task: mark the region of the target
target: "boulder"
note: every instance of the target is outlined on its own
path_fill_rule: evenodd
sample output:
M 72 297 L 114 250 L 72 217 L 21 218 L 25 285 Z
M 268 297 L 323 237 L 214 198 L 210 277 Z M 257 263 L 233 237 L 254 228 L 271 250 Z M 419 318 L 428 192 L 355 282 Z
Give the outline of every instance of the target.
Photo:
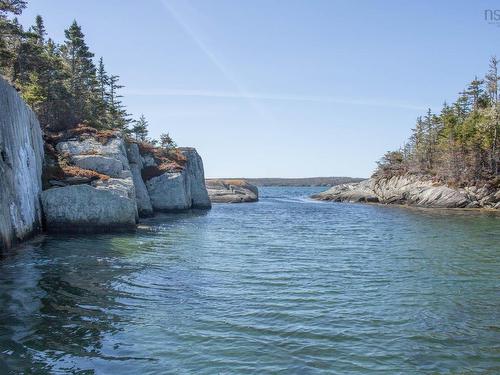
M 194 148 L 180 148 L 181 153 L 186 157 L 186 162 L 181 171 L 167 172 L 149 179 L 145 183 L 153 209 L 159 211 L 173 211 L 184 210 L 193 208 L 198 209 L 206 209 L 211 207 L 204 181 L 204 172 L 202 159 Z M 148 159 L 143 157 L 143 167 L 157 166 Z
M 125 142 L 117 132 L 114 136 L 109 139 L 103 144 L 96 139 L 91 137 L 78 140 L 70 140 L 58 143 L 56 147 L 59 152 L 68 155 L 73 164 L 83 169 L 89 169 L 110 177 L 105 179 L 85 179 L 79 178 L 75 181 L 69 181 L 67 177 L 63 182 L 73 185 L 82 184 L 89 184 L 96 190 L 103 191 L 107 191 L 120 197 L 126 198 L 136 202 L 136 181 L 140 191 L 141 187 L 142 179 L 135 181 L 128 158 L 128 152 Z M 136 207 L 136 215 L 138 220 L 139 211 Z M 134 156 L 140 159 L 140 154 Z
M 115 157 L 110 156 L 98 155 L 74 155 L 71 159 L 74 164 L 80 168 L 93 170 L 99 173 L 107 175 L 113 177 L 121 177 L 123 172 L 124 168 L 122 161 Z
M 166 172 L 159 176 L 151 178 L 150 180 L 146 181 L 146 185 L 153 209 L 159 211 L 170 211 L 185 210 L 191 208 L 191 204 L 190 183 L 186 177 L 187 175 L 185 169 L 181 172 Z
M 335 186 L 324 192 L 322 192 L 312 196 L 313 199 L 334 201 L 357 202 L 369 202 L 374 203 L 379 202 L 379 198 L 372 189 L 371 182 L 370 180 L 363 180 L 363 181 L 356 183 L 343 184 Z
M 42 135 L 39 123 L 34 113 L 24 102 L 15 89 L 0 77 L 0 195 L 0 251 L 11 247 L 17 242 L 27 238 L 41 229 L 41 216 L 40 195 L 42 188 L 41 178 L 44 155 Z
M 188 180 L 191 199 L 191 207 L 194 208 L 206 209 L 211 207 L 211 202 L 205 184 L 203 161 L 197 152 L 195 148 L 180 148 L 181 152 L 187 159 L 185 167 L 187 182 Z
M 59 153 L 68 155 L 74 164 L 86 169 L 91 169 L 104 174 L 114 177 L 121 177 L 121 171 L 129 171 L 129 166 L 125 143 L 118 133 L 115 136 L 108 140 L 105 144 L 101 143 L 95 138 L 87 138 L 80 140 L 71 140 L 60 142 L 55 146 Z
M 250 184 L 244 180 L 231 180 L 211 179 L 207 179 L 205 183 L 207 188 L 210 199 L 213 203 L 231 203 L 254 202 L 258 201 L 258 188 L 255 186 Z
M 96 180 L 91 183 L 92 186 L 99 190 L 106 190 L 111 192 L 114 194 L 131 199 L 135 200 L 136 196 L 134 183 L 131 176 L 128 178 L 110 178 L 106 180 Z
M 104 232 L 126 230 L 131 230 L 135 228 L 136 220 L 136 207 L 135 200 L 115 193 L 111 191 L 99 189 L 86 185 L 73 185 L 64 187 L 53 188 L 43 191 L 41 196 L 47 230 L 51 232 L 62 232 L 81 233 Z

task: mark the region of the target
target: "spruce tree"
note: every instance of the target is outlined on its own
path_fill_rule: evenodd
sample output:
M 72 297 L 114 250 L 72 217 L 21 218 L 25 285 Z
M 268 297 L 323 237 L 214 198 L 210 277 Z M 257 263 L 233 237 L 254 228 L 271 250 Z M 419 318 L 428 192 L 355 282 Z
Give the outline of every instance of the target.
M 135 121 L 132 127 L 131 132 L 136 140 L 139 141 L 147 141 L 148 133 L 148 123 L 144 115 L 142 113 L 139 119 L 139 120 Z
M 129 123 L 131 122 L 130 116 L 127 112 L 121 100 L 122 96 L 118 93 L 119 89 L 123 88 L 124 86 L 119 84 L 119 76 L 115 75 L 110 75 L 109 80 L 107 98 L 108 115 L 108 119 L 109 123 L 107 124 L 108 128 L 117 129 L 124 132 L 127 132 Z
M 83 32 L 75 20 L 70 27 L 65 32 L 66 40 L 61 49 L 68 72 L 68 90 L 71 97 L 70 101 L 71 103 L 75 123 L 85 121 L 92 125 L 95 120 L 95 97 L 98 93 L 97 86 L 96 69 L 92 59 L 94 55 L 90 51 L 85 41 Z
M 493 118 L 489 125 L 490 130 L 492 134 L 492 139 L 491 143 L 489 160 L 491 173 L 494 175 L 498 174 L 499 162 L 497 153 L 498 147 L 498 141 L 500 130 L 500 118 L 499 97 L 498 93 L 499 89 L 498 84 L 500 79 L 498 71 L 498 64 L 499 62 L 494 55 L 490 60 L 489 70 L 485 78 L 493 112 Z
M 43 18 L 39 15 L 37 15 L 35 20 L 35 24 L 32 28 L 32 32 L 36 35 L 38 44 L 43 45 L 45 42 L 45 38 L 47 34 L 46 31 L 44 24 Z

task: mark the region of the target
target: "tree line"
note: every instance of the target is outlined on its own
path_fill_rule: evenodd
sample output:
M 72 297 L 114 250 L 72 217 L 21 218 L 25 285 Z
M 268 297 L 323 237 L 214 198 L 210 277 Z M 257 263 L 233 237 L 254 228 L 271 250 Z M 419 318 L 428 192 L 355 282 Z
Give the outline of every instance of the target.
M 61 45 L 48 38 L 43 19 L 40 15 L 36 16 L 34 24 L 26 31 L 16 17 L 21 14 L 27 4 L 27 0 L 0 0 L 0 74 L 18 89 L 24 99 L 36 113 L 44 131 L 64 131 L 79 125 L 88 126 L 101 130 L 117 130 L 139 141 L 162 145 L 166 147 L 176 147 L 169 134 L 162 134 L 159 142 L 148 138 L 148 123 L 143 114 L 138 120 L 133 120 L 122 102 L 120 91 L 123 87 L 120 83 L 119 76 L 107 72 L 103 58 L 96 61 L 85 40 L 85 36 L 80 25 L 75 20 L 64 32 L 65 38 Z
M 387 152 L 378 163 L 374 176 L 385 177 L 410 173 L 430 176 L 444 182 L 460 186 L 472 183 L 487 182 L 499 183 L 500 167 L 499 135 L 500 129 L 499 82 L 499 62 L 496 57 L 491 57 L 489 64 L 489 69 L 486 75 L 482 78 L 475 77 L 459 95 L 457 100 L 451 104 L 444 103 L 440 113 L 434 113 L 429 109 L 425 115 L 417 118 L 415 127 L 409 139 L 399 150 Z

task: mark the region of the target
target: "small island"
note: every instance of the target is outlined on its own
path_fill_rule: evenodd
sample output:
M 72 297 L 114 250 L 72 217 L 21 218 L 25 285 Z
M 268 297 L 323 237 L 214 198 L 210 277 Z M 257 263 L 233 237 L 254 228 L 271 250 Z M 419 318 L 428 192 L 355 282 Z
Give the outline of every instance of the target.
M 235 203 L 254 202 L 258 201 L 259 193 L 257 187 L 242 179 L 206 179 L 206 185 L 208 194 L 212 203 Z

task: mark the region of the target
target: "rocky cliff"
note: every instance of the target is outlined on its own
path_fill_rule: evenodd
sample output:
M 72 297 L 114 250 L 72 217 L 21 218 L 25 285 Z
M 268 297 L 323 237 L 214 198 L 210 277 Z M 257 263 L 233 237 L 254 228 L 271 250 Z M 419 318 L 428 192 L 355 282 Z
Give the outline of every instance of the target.
M 130 165 L 125 141 L 117 133 L 102 141 L 90 135 L 83 136 L 58 142 L 55 147 L 58 153 L 67 163 L 78 171 L 91 171 L 96 172 L 96 177 L 73 179 L 63 178 L 49 180 L 52 187 L 42 192 L 42 200 L 47 230 L 54 232 L 98 232 L 134 228 L 138 217 L 138 207 L 136 199 L 136 190 Z
M 253 202 L 258 201 L 258 188 L 244 180 L 233 180 L 211 179 L 207 179 L 205 182 L 210 200 L 214 203 L 232 203 Z
M 151 144 L 126 139 L 118 132 L 110 130 L 99 131 L 83 125 L 61 132 L 47 132 L 43 136 L 36 116 L 24 102 L 14 88 L 0 77 L 0 250 L 3 250 L 41 230 L 42 220 L 47 231 L 87 233 L 134 229 L 140 217 L 150 216 L 156 211 L 169 211 L 196 208 L 206 209 L 212 206 L 205 186 L 202 160 L 194 148 L 166 149 L 155 147 Z
M 9 248 L 16 242 L 25 239 L 40 229 L 41 221 L 40 195 L 42 188 L 41 179 L 43 160 L 43 142 L 40 127 L 35 115 L 23 101 L 16 91 L 7 82 L 0 78 L 0 214 L 0 251 Z
M 184 163 L 183 168 L 176 170 L 168 171 L 148 179 L 146 177 L 146 187 L 150 197 L 153 209 L 159 211 L 174 211 L 195 208 L 205 209 L 211 207 L 211 203 L 204 182 L 204 172 L 202 160 L 194 148 L 180 148 L 179 150 L 184 158 Z M 158 163 L 154 162 L 152 166 L 159 167 Z M 152 157 L 146 154 L 147 159 Z
M 210 208 L 210 203 L 204 183 L 203 162 L 194 148 L 187 148 L 168 150 L 159 149 L 148 145 L 125 140 L 118 132 L 98 132 L 83 127 L 67 134 L 54 136 L 52 140 L 54 155 L 52 163 L 62 169 L 62 174 L 48 178 L 49 188 L 41 193 L 47 230 L 61 232 L 96 232 L 134 229 L 139 217 L 151 216 L 154 211 L 171 211 L 195 208 Z M 68 177 L 68 173 L 77 175 Z
M 395 176 L 389 178 L 371 178 L 358 183 L 340 185 L 313 196 L 314 199 L 327 201 L 366 202 L 389 204 L 400 204 L 424 207 L 447 208 L 500 208 L 500 189 L 486 185 L 461 188 L 453 188 L 433 181 L 429 178 L 411 175 Z

